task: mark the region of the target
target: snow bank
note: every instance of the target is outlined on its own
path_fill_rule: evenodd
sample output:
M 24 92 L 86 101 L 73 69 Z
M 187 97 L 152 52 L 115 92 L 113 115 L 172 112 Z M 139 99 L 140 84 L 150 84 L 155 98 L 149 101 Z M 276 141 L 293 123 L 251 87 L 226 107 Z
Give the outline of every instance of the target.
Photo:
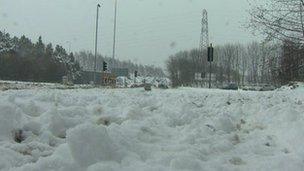
M 19 110 L 17 110 L 14 106 L 7 104 L 3 103 L 5 104 L 0 104 L 0 141 L 12 139 L 13 137 L 13 131 L 16 130 L 21 127 L 20 123 L 21 119 L 21 115 L 22 116 Z
M 76 126 L 82 123 L 83 123 L 84 120 L 87 120 L 85 114 L 89 113 L 83 108 L 79 107 L 69 107 L 67 108 L 66 108 L 58 110 L 55 108 L 50 111 L 49 114 L 51 117 L 50 126 L 49 124 L 49 129 L 53 134 L 53 135 L 57 137 L 64 138 L 66 137 L 66 132 L 67 130 Z
M 77 127 L 68 132 L 67 141 L 73 157 L 78 164 L 83 167 L 87 167 L 95 163 L 102 161 L 120 161 L 122 156 L 121 155 L 118 148 L 114 143 L 109 136 L 105 127 L 88 124 L 77 126 Z
M 41 123 L 34 121 L 30 121 L 24 125 L 22 130 L 26 131 L 31 132 L 36 135 L 39 135 L 42 127 Z
M 300 86 L 295 89 L 281 89 L 270 92 L 251 92 L 198 89 L 184 88 L 168 90 L 155 90 L 151 92 L 146 92 L 141 89 L 95 89 L 85 90 L 81 89 L 69 90 L 44 89 L 9 91 L 0 92 L 0 170 L 21 171 L 38 171 L 42 170 L 51 171 L 95 171 L 99 170 L 114 171 L 131 171 L 135 170 L 146 171 L 190 171 L 213 170 L 303 170 L 304 166 L 304 133 L 304 88 Z M 14 141 L 12 132 L 16 130 L 21 130 L 25 140 L 19 143 Z
M 12 150 L 6 148 L 0 147 L 0 170 L 8 170 L 13 167 L 16 166 L 21 166 L 29 162 L 29 158 L 23 155 Z

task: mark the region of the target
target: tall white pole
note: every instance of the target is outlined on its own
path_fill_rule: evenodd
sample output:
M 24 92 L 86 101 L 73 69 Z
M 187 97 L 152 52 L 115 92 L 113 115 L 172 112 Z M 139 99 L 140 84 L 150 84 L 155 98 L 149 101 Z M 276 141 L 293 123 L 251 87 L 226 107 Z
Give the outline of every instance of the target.
M 71 53 L 71 42 L 70 41 L 66 41 L 67 45 L 68 43 L 68 49 L 69 47 L 68 52 Z
M 112 59 L 112 61 L 113 59 L 112 68 L 116 67 L 113 65 L 115 65 L 114 58 L 115 60 L 116 46 L 116 38 L 117 22 L 117 0 L 115 0 L 115 4 L 114 15 L 114 27 L 113 34 L 114 32 L 113 39 L 113 46 Z
M 97 52 L 98 36 L 98 28 L 99 12 L 99 8 L 101 7 L 99 3 L 97 6 L 97 10 L 96 23 L 96 27 L 95 42 L 95 52 L 94 67 L 94 75 L 93 73 L 94 78 L 93 79 L 95 85 L 96 83 L 96 74 L 97 64 L 96 66 L 97 58 Z

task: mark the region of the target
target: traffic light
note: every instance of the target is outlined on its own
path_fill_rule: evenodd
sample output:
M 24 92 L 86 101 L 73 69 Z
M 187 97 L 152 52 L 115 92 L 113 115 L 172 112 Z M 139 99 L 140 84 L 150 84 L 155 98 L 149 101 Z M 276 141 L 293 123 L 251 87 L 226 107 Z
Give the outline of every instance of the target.
M 214 53 L 214 48 L 212 47 L 212 43 L 209 48 L 208 46 L 208 62 L 213 62 L 213 55 L 214 57 L 213 51 Z
M 138 75 L 138 71 L 135 71 L 134 74 L 135 77 L 139 76 Z
M 104 72 L 108 70 L 107 62 L 104 61 L 103 64 L 103 70 Z

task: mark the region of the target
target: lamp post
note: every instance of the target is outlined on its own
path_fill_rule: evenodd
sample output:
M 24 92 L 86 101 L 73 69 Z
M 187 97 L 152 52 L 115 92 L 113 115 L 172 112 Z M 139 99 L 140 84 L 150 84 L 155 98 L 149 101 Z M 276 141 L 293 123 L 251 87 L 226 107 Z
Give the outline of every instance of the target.
M 114 68 L 114 62 L 115 64 L 114 58 L 115 60 L 116 46 L 116 32 L 117 28 L 116 30 L 117 26 L 117 0 L 115 0 L 115 4 L 114 15 L 114 29 L 113 34 L 114 32 L 113 39 L 113 49 L 112 56 L 113 60 L 112 58 L 113 61 L 112 68 Z
M 96 83 L 96 66 L 97 56 L 97 52 L 98 36 L 98 26 L 99 12 L 99 8 L 102 6 L 99 4 L 97 4 L 97 10 L 96 23 L 96 27 L 95 42 L 95 52 L 94 67 L 94 75 L 93 73 L 94 78 L 93 79 L 95 85 Z
M 69 47 L 68 52 L 71 53 L 71 44 L 73 44 L 69 41 L 66 41 L 66 43 L 67 43 Z

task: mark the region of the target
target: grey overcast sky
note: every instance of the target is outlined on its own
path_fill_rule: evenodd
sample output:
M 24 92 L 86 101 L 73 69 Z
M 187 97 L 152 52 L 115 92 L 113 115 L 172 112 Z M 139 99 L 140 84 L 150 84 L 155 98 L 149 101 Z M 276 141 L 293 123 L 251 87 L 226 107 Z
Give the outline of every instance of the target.
M 117 57 L 122 60 L 130 60 L 134 62 L 145 64 L 152 64 L 163 67 L 168 56 L 181 50 L 185 50 L 198 47 L 200 38 L 201 23 L 202 11 L 204 8 L 208 10 L 209 20 L 210 41 L 217 45 L 232 42 L 248 42 L 259 39 L 241 26 L 248 21 L 248 17 L 247 11 L 249 7 L 247 0 L 118 0 Z M 15 36 L 25 35 L 35 41 L 41 35 L 44 41 L 63 45 L 67 50 L 71 41 L 72 51 L 88 50 L 93 51 L 94 47 L 94 36 L 96 8 L 96 3 L 102 3 L 100 24 L 99 45 L 99 52 L 104 55 L 111 56 L 112 48 L 114 0 L 4 0 L 0 0 L 0 29 L 5 30 Z

